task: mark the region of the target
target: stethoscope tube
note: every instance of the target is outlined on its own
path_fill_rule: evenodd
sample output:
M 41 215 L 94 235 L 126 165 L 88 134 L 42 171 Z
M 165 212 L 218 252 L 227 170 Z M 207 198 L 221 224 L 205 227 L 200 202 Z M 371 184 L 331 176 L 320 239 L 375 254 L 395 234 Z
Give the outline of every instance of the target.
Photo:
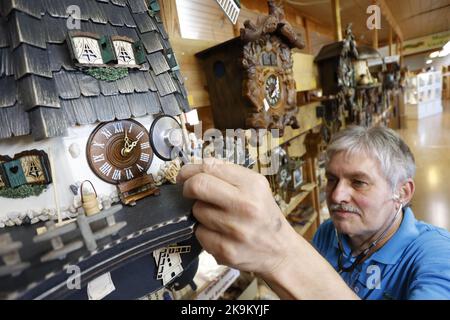
M 403 203 L 400 203 L 400 207 L 389 224 L 378 238 L 374 241 L 362 252 L 356 257 L 354 262 L 348 267 L 344 267 L 342 263 L 342 258 L 344 252 L 342 242 L 336 228 L 335 229 L 336 235 L 338 242 L 339 250 L 340 252 L 338 258 L 338 269 L 339 267 L 338 273 L 340 274 L 344 272 L 353 272 L 356 266 L 360 264 L 367 256 L 372 248 L 374 248 L 379 242 L 381 240 L 386 236 L 386 234 L 392 226 L 396 220 L 403 207 Z

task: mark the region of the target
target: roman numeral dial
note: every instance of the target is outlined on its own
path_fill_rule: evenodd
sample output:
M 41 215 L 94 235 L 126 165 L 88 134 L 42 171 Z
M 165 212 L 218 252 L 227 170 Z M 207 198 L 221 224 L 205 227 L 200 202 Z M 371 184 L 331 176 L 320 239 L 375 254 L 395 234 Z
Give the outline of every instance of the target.
M 114 121 L 100 124 L 91 134 L 87 142 L 86 151 L 87 159 L 90 167 L 95 174 L 101 179 L 108 183 L 115 184 L 138 178 L 147 173 L 153 158 L 153 154 L 147 129 L 141 124 L 134 120 L 128 119 L 126 120 Z

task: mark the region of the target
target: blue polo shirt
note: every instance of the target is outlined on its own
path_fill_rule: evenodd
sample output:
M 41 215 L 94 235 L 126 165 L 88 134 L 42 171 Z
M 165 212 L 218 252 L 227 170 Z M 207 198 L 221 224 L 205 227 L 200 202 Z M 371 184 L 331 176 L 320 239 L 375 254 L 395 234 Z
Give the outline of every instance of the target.
M 390 240 L 381 248 L 351 272 L 344 272 L 340 275 L 350 288 L 362 299 L 450 299 L 450 233 L 445 230 L 417 220 L 410 208 L 405 208 L 402 222 L 399 228 Z M 313 244 L 326 260 L 338 271 L 338 258 L 340 253 L 337 239 L 333 223 L 330 218 L 320 226 L 313 239 Z M 349 266 L 356 259 L 350 255 L 351 250 L 345 236 L 340 236 L 344 251 L 342 261 L 345 267 Z

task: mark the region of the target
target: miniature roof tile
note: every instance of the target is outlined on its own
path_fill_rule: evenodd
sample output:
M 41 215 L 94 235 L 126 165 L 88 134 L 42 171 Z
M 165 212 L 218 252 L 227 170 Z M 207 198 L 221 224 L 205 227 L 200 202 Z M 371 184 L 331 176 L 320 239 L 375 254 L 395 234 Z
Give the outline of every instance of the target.
M 150 65 L 157 76 L 158 75 L 168 71 L 170 68 L 165 57 L 162 53 L 163 52 L 159 51 L 154 53 L 147 56 L 147 60 L 149 61 Z
M 136 14 L 137 13 L 141 13 L 146 12 L 148 11 L 148 7 L 146 1 L 144 0 L 128 0 L 128 3 L 131 8 L 132 12 Z
M 189 110 L 187 95 L 180 72 L 168 64 L 167 55 L 171 49 L 167 34 L 162 24 L 159 13 L 149 13 L 146 0 L 0 0 L 0 139 L 31 134 L 37 140 L 65 134 L 69 126 L 91 124 L 98 122 L 161 113 L 176 115 Z M 68 19 L 73 5 L 79 6 L 81 18 L 81 31 L 93 33 L 102 36 L 125 36 L 135 41 L 142 41 L 147 55 L 147 61 L 138 69 L 129 69 L 128 76 L 119 80 L 109 82 L 96 79 L 84 73 L 73 61 L 66 41 L 68 37 Z
M 45 49 L 35 47 L 24 44 L 21 45 L 11 53 L 13 59 L 15 80 L 18 80 L 28 74 L 32 74 L 50 78 L 52 77 L 52 73 L 50 69 L 50 64 L 49 60 L 48 53 Z
M 4 48 L 9 46 L 9 35 L 7 32 L 5 24 L 6 24 L 6 19 L 0 17 L 0 48 Z
M 148 13 L 149 12 L 147 12 L 143 13 L 135 14 L 134 17 L 135 20 L 139 30 L 142 33 L 144 33 L 152 31 L 157 30 L 157 28 L 156 24 L 150 17 Z
M 14 66 L 12 60 L 12 58 L 10 52 L 10 48 L 0 48 L 0 77 L 9 76 L 14 75 Z
M 170 76 L 168 72 L 155 76 L 154 73 L 151 73 L 155 82 L 157 89 L 159 92 L 161 96 L 165 96 L 169 94 L 177 91 L 173 78 Z

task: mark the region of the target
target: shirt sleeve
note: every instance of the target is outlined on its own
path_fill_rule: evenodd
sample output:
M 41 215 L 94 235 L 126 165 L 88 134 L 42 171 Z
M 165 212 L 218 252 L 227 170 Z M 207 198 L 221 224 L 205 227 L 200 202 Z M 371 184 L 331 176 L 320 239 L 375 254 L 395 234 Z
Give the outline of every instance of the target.
M 333 233 L 332 227 L 332 222 L 331 220 L 327 220 L 320 225 L 314 236 L 312 240 L 312 244 L 316 249 L 318 251 L 323 255 L 328 248 L 329 250 L 330 240 L 330 232 Z
M 426 247 L 424 246 L 418 250 L 418 253 L 414 262 L 413 273 L 409 284 L 408 299 L 415 300 L 433 300 L 450 299 L 450 238 L 440 235 L 436 237 L 427 236 L 423 243 L 426 243 Z

